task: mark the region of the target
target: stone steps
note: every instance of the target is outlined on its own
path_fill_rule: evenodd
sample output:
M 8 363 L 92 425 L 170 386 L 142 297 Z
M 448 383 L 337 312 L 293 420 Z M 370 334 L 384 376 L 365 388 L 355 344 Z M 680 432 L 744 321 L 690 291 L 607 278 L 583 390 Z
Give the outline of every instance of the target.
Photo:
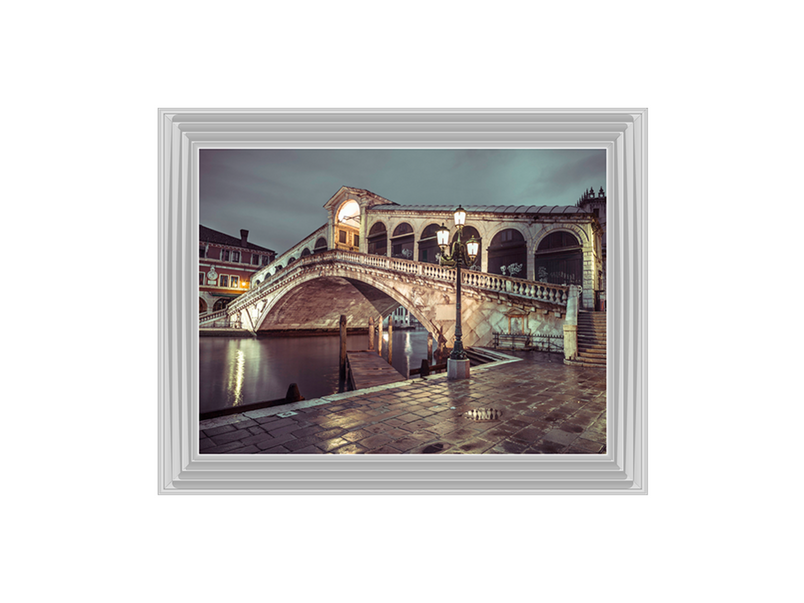
M 607 347 L 606 336 L 606 312 L 580 312 L 578 316 L 578 351 L 577 360 L 564 362 L 569 365 L 595 367 L 600 368 L 606 368 L 606 351 Z

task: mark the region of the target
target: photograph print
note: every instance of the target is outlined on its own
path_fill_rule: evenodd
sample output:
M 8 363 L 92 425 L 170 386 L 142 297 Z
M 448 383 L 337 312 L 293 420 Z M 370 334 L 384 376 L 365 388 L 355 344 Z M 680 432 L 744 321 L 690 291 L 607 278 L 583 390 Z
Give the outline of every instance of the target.
M 199 149 L 199 454 L 256 455 L 361 454 L 399 455 L 526 454 L 601 455 L 607 449 L 606 334 L 606 150 L 596 149 L 235 149 Z

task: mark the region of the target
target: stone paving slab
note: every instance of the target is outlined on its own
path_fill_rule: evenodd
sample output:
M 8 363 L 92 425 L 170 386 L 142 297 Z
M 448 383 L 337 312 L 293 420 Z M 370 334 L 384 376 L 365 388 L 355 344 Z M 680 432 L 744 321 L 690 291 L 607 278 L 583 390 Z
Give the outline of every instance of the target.
M 558 356 L 544 353 L 519 351 L 506 353 L 511 360 L 471 368 L 471 379 L 449 382 L 444 374 L 407 380 L 401 383 L 202 421 L 199 436 L 200 454 L 604 454 L 606 450 L 606 373 L 596 368 L 564 365 Z M 500 421 L 477 422 L 462 416 L 468 410 L 491 407 L 501 411 Z

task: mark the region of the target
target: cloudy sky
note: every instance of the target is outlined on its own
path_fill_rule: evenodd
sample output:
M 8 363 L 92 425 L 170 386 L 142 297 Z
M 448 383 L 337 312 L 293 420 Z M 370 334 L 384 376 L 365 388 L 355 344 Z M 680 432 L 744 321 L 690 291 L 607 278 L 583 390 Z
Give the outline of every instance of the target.
M 323 205 L 343 186 L 367 189 L 401 205 L 441 204 L 446 205 L 573 205 L 586 189 L 605 187 L 605 150 L 313 150 L 205 149 L 200 151 L 200 217 L 202 225 L 238 237 L 241 228 L 249 229 L 249 241 L 281 253 L 324 224 L 327 218 Z

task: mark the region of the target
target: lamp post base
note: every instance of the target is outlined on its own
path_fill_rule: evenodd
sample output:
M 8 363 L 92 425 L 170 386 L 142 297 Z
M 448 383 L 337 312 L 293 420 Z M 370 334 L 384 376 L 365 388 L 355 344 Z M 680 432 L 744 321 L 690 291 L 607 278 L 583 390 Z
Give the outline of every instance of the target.
M 447 376 L 448 380 L 468 379 L 470 375 L 470 359 L 460 360 L 455 360 L 451 358 L 448 358 L 447 363 Z

